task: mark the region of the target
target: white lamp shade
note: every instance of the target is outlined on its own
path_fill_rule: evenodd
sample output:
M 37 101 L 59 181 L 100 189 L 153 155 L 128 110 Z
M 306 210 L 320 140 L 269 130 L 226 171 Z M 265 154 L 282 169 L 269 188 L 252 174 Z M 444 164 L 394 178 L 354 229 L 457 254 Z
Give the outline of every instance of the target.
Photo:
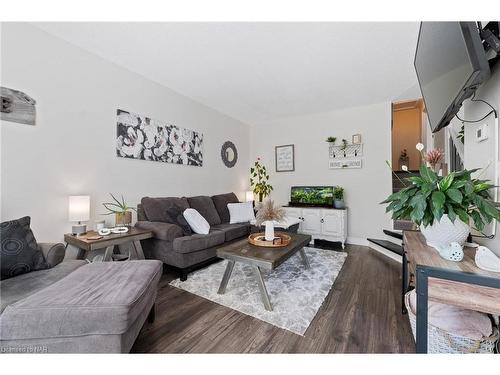
M 90 217 L 90 196 L 69 196 L 69 211 L 68 209 L 69 217 L 69 221 L 74 222 L 88 221 Z
M 253 191 L 246 191 L 246 195 L 245 193 L 246 198 L 246 202 L 254 201 L 254 195 Z

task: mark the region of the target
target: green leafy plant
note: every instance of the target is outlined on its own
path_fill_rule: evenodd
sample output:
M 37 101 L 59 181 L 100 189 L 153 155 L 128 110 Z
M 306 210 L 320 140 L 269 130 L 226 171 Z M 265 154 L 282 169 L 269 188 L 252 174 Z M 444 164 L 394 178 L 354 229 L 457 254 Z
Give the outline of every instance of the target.
M 326 142 L 330 143 L 335 144 L 335 143 L 337 139 L 336 137 L 330 136 L 326 139 Z
M 429 167 L 422 165 L 420 169 L 420 176 L 405 177 L 405 188 L 389 196 L 382 204 L 388 204 L 385 212 L 392 212 L 392 219 L 406 219 L 425 227 L 433 224 L 435 220 L 439 221 L 445 213 L 453 223 L 457 218 L 467 224 L 472 220 L 476 229 L 482 231 L 486 224 L 494 220 L 500 221 L 500 204 L 492 200 L 489 191 L 496 187 L 491 181 L 472 178 L 472 174 L 478 171 L 477 169 L 453 172 L 444 177 L 439 176 Z
M 111 192 L 110 195 L 112 198 L 114 202 L 108 202 L 102 203 L 102 204 L 108 212 L 108 213 L 102 215 L 123 214 L 130 210 L 132 210 L 136 211 L 136 209 L 132 207 L 129 207 L 125 201 L 123 195 L 121 197 L 121 201 L 116 198 Z
M 346 150 L 346 149 L 348 145 L 348 141 L 346 139 L 342 139 L 342 143 L 341 150 Z
M 340 186 L 335 186 L 333 191 L 333 195 L 335 200 L 343 200 L 344 194 L 344 188 Z
M 254 164 L 254 166 L 250 168 L 250 184 L 252 187 L 253 193 L 259 197 L 259 201 L 262 202 L 263 198 L 269 196 L 273 188 L 268 182 L 269 178 L 266 167 L 260 162 L 260 158 L 257 158 Z
M 333 205 L 333 193 L 332 189 L 327 187 L 321 189 L 305 187 L 303 188 L 294 188 L 291 193 L 291 197 L 292 201 L 297 203 L 316 204 L 320 204 Z

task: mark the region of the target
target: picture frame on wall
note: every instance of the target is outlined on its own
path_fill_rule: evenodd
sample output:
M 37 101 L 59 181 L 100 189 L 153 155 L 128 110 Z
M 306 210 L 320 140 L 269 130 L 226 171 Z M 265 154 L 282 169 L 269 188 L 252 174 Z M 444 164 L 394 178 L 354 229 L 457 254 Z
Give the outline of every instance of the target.
M 291 172 L 295 170 L 294 155 L 294 144 L 287 145 L 275 146 L 275 160 L 276 172 Z
M 353 135 L 352 136 L 352 144 L 361 144 L 361 134 L 355 134 Z

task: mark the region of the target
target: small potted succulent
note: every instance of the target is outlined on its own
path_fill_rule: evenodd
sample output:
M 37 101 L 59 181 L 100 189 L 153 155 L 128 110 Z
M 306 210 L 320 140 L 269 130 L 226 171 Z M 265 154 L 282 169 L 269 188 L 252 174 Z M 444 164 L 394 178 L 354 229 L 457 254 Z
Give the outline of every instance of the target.
M 330 136 L 326 139 L 326 143 L 327 141 L 330 145 L 334 145 L 337 139 L 336 137 Z
M 385 212 L 391 212 L 394 220 L 398 219 L 409 220 L 418 225 L 429 246 L 433 246 L 437 249 L 450 246 L 453 242 L 464 244 L 470 231 L 469 225 L 471 221 L 477 231 L 482 231 L 487 224 L 494 220 L 500 221 L 500 203 L 494 201 L 489 192 L 496 187 L 491 181 L 471 177 L 478 169 L 460 171 L 451 173 L 446 176 L 440 176 L 431 168 L 424 164 L 420 168 L 420 175 L 402 179 L 396 176 L 405 187 L 387 198 L 381 203 L 388 204 Z M 421 153 L 424 161 L 423 144 L 418 144 L 417 148 Z
M 114 202 L 109 202 L 103 203 L 103 205 L 107 211 L 109 212 L 103 215 L 115 215 L 115 226 L 130 226 L 132 222 L 132 214 L 131 210 L 137 211 L 136 209 L 128 206 L 124 199 L 122 194 L 121 201 L 116 198 L 111 192 L 110 194 Z
M 334 203 L 334 207 L 338 209 L 342 209 L 345 208 L 344 197 L 344 188 L 340 186 L 335 186 L 333 192 Z

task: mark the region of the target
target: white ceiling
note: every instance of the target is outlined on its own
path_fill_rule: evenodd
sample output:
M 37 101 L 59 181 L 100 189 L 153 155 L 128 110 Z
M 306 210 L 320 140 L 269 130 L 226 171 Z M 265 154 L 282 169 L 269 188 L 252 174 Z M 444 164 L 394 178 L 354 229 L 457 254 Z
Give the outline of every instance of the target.
M 285 117 L 302 115 L 391 100 L 415 85 L 416 79 L 413 67 L 413 59 L 419 23 L 360 22 L 355 23 L 101 23 L 39 23 L 35 25 L 52 34 L 196 100 L 223 113 L 247 123 L 258 123 Z

